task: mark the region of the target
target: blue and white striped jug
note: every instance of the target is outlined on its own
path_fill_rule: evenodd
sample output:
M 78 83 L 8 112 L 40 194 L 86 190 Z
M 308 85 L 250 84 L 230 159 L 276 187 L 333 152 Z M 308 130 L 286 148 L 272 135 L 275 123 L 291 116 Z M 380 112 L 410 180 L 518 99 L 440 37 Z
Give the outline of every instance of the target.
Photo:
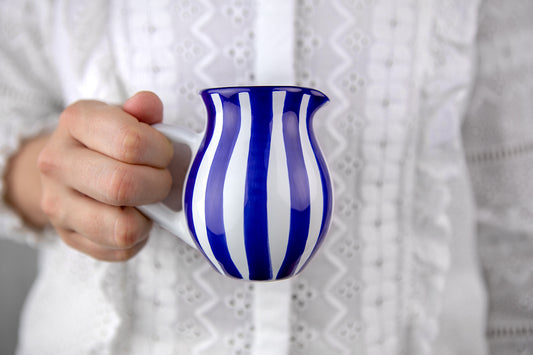
M 173 141 L 189 144 L 194 154 L 186 180 L 181 211 L 171 210 L 162 203 L 140 207 L 142 211 L 165 228 L 182 237 L 187 233 L 217 271 L 225 275 L 246 280 L 280 280 L 297 274 L 315 253 L 328 230 L 332 208 L 332 188 L 326 165 L 313 133 L 312 120 L 315 111 L 328 100 L 324 94 L 314 89 L 295 87 L 248 86 L 205 89 L 201 94 L 207 109 L 208 120 L 205 132 L 201 137 L 177 127 L 165 125 L 154 126 Z

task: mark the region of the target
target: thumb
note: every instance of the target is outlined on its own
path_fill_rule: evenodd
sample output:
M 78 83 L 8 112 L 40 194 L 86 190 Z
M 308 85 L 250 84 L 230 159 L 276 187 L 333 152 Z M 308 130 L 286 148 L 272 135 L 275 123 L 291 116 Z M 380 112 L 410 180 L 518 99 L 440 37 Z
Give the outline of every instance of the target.
M 153 124 L 162 122 L 163 116 L 163 105 L 161 100 L 155 93 L 147 91 L 140 91 L 131 97 L 123 104 L 122 109 L 126 112 L 135 117 L 140 121 L 149 124 Z

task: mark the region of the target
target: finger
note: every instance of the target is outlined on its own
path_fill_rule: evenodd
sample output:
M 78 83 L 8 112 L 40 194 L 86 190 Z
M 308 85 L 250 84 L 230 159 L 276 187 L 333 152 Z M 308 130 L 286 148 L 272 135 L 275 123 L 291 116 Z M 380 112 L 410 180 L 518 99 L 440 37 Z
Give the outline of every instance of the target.
M 72 248 L 101 261 L 118 262 L 126 261 L 132 258 L 140 252 L 147 242 L 147 239 L 127 249 L 111 249 L 103 247 L 86 238 L 80 234 L 69 230 L 62 229 L 58 229 L 58 233 L 63 241 Z
M 69 187 L 100 202 L 116 206 L 137 206 L 156 202 L 165 198 L 169 193 L 172 183 L 172 178 L 168 170 L 141 165 L 133 165 L 120 162 L 82 147 L 75 146 L 70 148 L 70 153 L 61 159 L 54 158 L 58 153 L 53 151 L 41 156 L 39 164 L 42 174 L 54 178 Z M 54 162 L 47 164 L 47 159 Z
M 147 123 L 141 122 L 135 117 L 118 107 L 94 101 L 81 101 L 70 106 L 61 114 L 60 123 L 65 125 L 70 135 L 77 141 L 90 149 L 126 163 L 152 166 L 161 168 L 167 166 L 173 154 L 172 145 L 163 134 L 151 127 Z
M 42 204 L 47 211 L 52 224 L 63 229 L 75 231 L 100 246 L 113 249 L 128 249 L 141 242 L 148 237 L 152 225 L 150 221 L 133 207 L 118 207 L 103 204 L 73 191 L 69 191 L 62 194 L 63 198 L 59 201 L 54 197 L 45 199 Z
M 134 95 L 125 102 L 122 107 L 124 111 L 137 118 L 139 121 L 144 122 L 150 125 L 161 122 L 163 118 L 163 104 L 157 95 L 151 92 L 145 91 L 141 91 Z
M 43 211 L 48 215 L 51 222 L 58 232 L 62 232 L 67 243 L 79 250 L 94 256 L 99 259 L 124 259 L 129 255 L 133 255 L 147 240 L 152 223 L 133 207 L 122 208 L 105 205 L 70 190 L 44 176 L 43 183 L 46 187 L 41 204 Z M 124 253 L 113 253 L 105 250 L 124 250 Z M 72 235 L 77 235 L 76 241 L 68 238 Z

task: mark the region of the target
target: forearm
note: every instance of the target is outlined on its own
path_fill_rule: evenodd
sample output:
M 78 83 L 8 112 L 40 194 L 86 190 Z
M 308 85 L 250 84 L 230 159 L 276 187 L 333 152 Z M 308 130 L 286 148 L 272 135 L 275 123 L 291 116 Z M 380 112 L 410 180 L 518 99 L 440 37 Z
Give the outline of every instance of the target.
M 40 207 L 41 193 L 41 184 L 39 171 L 37 165 L 37 159 L 42 149 L 48 140 L 49 136 L 40 136 L 26 142 L 21 147 L 18 153 L 13 156 L 8 164 L 4 179 L 6 188 L 5 195 L 6 200 L 21 216 L 27 223 L 37 228 L 41 228 L 48 224 L 48 220 L 46 216 L 42 211 Z

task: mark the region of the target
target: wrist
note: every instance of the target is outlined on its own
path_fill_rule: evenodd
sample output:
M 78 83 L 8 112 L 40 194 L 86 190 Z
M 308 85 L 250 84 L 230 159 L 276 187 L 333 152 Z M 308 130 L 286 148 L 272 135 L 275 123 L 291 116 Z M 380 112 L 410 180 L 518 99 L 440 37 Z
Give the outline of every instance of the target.
M 41 187 L 40 174 L 37 165 L 37 159 L 42 149 L 48 141 L 48 136 L 39 136 L 25 142 L 14 156 L 9 160 L 4 177 L 5 188 L 5 201 L 30 225 L 37 228 L 44 228 L 48 223 L 48 218 L 43 212 L 40 207 L 41 195 Z

